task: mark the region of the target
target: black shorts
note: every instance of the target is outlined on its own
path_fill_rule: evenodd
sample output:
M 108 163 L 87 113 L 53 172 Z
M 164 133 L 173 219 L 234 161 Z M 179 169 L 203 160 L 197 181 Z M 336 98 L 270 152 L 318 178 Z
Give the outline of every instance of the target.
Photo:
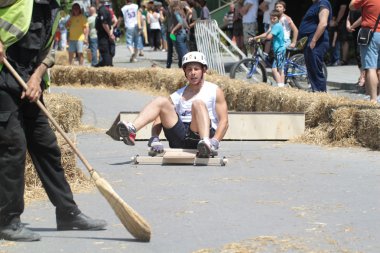
M 200 141 L 200 137 L 198 133 L 194 132 L 190 129 L 190 123 L 183 123 L 179 117 L 177 122 L 171 129 L 163 128 L 165 136 L 169 143 L 170 148 L 196 149 L 197 147 L 198 142 Z M 210 138 L 212 138 L 213 137 L 215 133 L 215 129 L 210 126 Z

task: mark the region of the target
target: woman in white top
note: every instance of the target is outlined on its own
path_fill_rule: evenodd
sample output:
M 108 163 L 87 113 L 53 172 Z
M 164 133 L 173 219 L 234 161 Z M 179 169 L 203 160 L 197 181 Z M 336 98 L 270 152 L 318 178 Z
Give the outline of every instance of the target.
M 154 7 L 148 11 L 147 15 L 147 19 L 153 39 L 152 38 L 154 50 L 155 51 L 159 50 L 161 45 L 161 33 L 160 16 L 160 12 L 155 6 L 155 7 Z

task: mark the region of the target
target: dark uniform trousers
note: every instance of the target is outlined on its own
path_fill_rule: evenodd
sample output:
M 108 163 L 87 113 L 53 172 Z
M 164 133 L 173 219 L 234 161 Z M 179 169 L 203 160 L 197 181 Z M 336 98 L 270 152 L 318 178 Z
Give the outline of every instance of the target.
M 101 60 L 97 66 L 99 67 L 104 66 L 113 66 L 113 56 L 115 53 L 115 45 L 110 42 L 109 38 L 104 38 L 100 37 L 102 38 L 98 38 L 98 49 L 101 56 Z
M 24 209 L 24 179 L 26 151 L 27 149 L 32 159 L 38 174 L 50 200 L 56 208 L 56 214 L 75 213 L 80 213 L 79 209 L 74 201 L 70 187 L 65 179 L 64 172 L 61 163 L 61 154 L 58 146 L 56 137 L 50 126 L 46 117 L 36 104 L 19 98 L 19 94 L 13 95 L 7 91 L 0 89 L 0 225 L 6 225 L 12 218 L 20 216 Z
M 309 45 L 309 42 L 304 51 L 305 63 L 307 68 L 308 78 L 311 84 L 312 90 L 318 92 L 326 92 L 326 85 L 327 81 L 326 77 L 323 72 L 324 57 L 326 53 L 329 48 L 329 44 L 328 39 L 327 41 L 317 42 L 315 47 L 312 50 Z

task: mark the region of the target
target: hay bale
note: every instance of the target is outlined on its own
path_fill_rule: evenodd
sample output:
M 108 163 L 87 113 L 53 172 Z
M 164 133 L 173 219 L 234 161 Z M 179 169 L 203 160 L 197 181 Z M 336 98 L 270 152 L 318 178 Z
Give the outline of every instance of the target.
M 46 93 L 44 97 L 45 104 L 48 110 L 59 125 L 63 130 L 67 133 L 72 131 L 80 126 L 81 118 L 83 113 L 82 108 L 82 104 L 81 100 L 77 98 L 67 94 L 62 94 Z M 54 131 L 55 127 L 51 125 Z
M 323 123 L 313 128 L 306 128 L 304 134 L 295 138 L 292 142 L 299 142 L 308 144 L 321 145 L 327 145 L 331 143 L 330 138 L 330 133 L 332 129 L 331 125 L 328 123 Z
M 341 141 L 342 139 L 355 137 L 356 133 L 356 117 L 358 110 L 358 108 L 348 107 L 343 107 L 337 109 L 333 111 L 332 116 L 332 126 L 333 128 L 331 134 L 332 134 L 331 138 L 335 141 Z
M 61 161 L 65 174 L 65 176 L 73 191 L 78 192 L 91 189 L 94 187 L 92 182 L 90 180 L 82 171 L 82 170 L 76 167 L 76 156 L 72 149 L 60 135 L 57 135 L 58 144 L 61 150 Z M 25 172 L 25 199 L 27 203 L 37 199 L 45 199 L 47 196 L 40 180 L 35 169 L 29 154 L 27 154 Z M 75 144 L 75 136 L 76 135 L 72 134 L 68 136 Z
M 68 52 L 69 51 L 55 51 L 55 65 L 69 65 Z
M 243 81 L 230 78 L 226 76 L 221 76 L 209 70 L 205 77 L 206 80 L 217 84 L 223 89 L 227 102 L 228 110 L 233 111 L 291 112 L 304 112 L 306 131 L 302 142 L 319 144 L 342 145 L 351 145 L 360 141 L 364 146 L 368 145 L 372 148 L 380 149 L 380 142 L 377 138 L 370 140 L 364 136 L 366 131 L 357 132 L 355 122 L 355 114 L 367 109 L 380 108 L 365 101 L 359 101 L 324 93 L 312 93 L 290 88 L 282 88 L 274 87 L 264 84 L 249 84 Z M 170 94 L 185 84 L 186 80 L 181 69 L 166 69 L 160 68 L 138 69 L 112 68 L 92 68 L 69 66 L 56 66 L 51 70 L 53 83 L 58 85 L 77 84 L 104 85 L 129 89 L 149 90 L 161 93 Z M 368 115 L 364 113 L 361 120 L 365 123 Z M 340 108 L 353 108 L 349 110 Z
M 363 146 L 378 150 L 380 147 L 380 109 L 367 109 L 365 110 L 361 110 L 357 112 L 357 139 Z

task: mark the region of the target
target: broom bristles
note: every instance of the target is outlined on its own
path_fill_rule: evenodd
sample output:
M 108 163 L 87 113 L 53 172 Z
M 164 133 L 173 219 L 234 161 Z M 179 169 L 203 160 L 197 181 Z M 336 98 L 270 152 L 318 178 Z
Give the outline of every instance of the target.
M 106 199 L 112 208 L 119 219 L 127 230 L 137 239 L 146 242 L 150 241 L 151 231 L 149 224 L 145 220 L 142 216 L 141 216 L 127 204 L 123 201 L 121 197 L 115 192 L 110 184 L 106 180 L 102 178 L 95 172 L 93 172 L 92 176 L 99 191 Z

